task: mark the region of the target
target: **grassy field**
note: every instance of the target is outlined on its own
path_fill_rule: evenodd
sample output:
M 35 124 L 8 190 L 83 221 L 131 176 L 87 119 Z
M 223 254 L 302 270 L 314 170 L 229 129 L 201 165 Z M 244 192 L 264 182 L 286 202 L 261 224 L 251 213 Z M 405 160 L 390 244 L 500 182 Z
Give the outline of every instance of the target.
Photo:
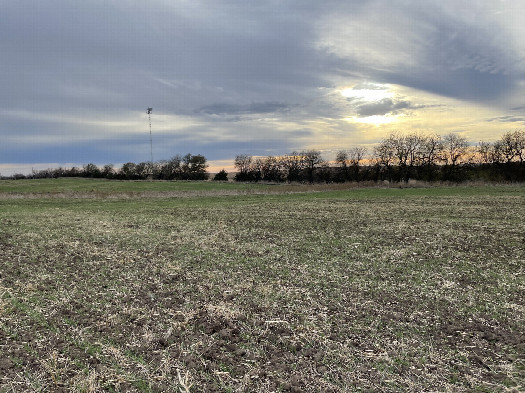
M 0 392 L 46 391 L 100 392 L 524 392 L 525 386 L 525 187 L 519 186 L 404 188 L 363 188 L 250 185 L 217 183 L 153 182 L 117 182 L 61 179 L 0 182 Z
M 124 181 L 101 179 L 67 178 L 53 179 L 7 180 L 0 181 L 0 195 L 5 194 L 36 194 L 40 196 L 54 196 L 61 195 L 73 197 L 78 196 L 119 196 L 125 194 L 129 196 L 139 196 L 144 193 L 150 194 L 176 192 L 181 194 L 190 193 L 237 191 L 254 191 L 267 189 L 267 185 L 244 183 L 240 183 L 181 181 Z

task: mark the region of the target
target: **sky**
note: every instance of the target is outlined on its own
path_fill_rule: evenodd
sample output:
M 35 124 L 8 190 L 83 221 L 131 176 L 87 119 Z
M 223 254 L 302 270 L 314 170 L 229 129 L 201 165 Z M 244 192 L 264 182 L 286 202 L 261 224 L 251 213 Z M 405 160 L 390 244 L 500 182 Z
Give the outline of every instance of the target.
M 360 146 L 371 148 L 393 131 L 463 135 L 469 142 L 494 141 L 505 132 L 525 127 L 525 0 L 148 0 L 81 0 L 0 0 L 0 174 L 7 175 L 50 167 L 133 162 L 150 161 L 150 138 L 147 108 L 152 106 L 151 124 L 154 161 L 168 159 L 177 154 L 204 154 L 210 162 L 210 170 L 230 169 L 237 154 L 260 156 L 287 154 L 295 150 L 318 149 L 328 160 L 339 150 Z

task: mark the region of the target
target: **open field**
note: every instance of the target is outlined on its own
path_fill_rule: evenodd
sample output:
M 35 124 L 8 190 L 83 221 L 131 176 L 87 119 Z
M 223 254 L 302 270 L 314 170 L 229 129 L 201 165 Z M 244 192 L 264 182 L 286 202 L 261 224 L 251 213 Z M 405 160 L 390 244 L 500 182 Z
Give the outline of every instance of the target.
M 269 186 L 255 184 L 215 182 L 179 181 L 126 181 L 99 179 L 73 178 L 60 178 L 58 179 L 5 180 L 0 181 L 0 197 L 4 196 L 21 194 L 22 195 L 33 194 L 50 197 L 57 196 L 87 196 L 108 197 L 125 195 L 130 196 L 141 196 L 141 194 L 166 193 L 193 194 L 198 193 L 221 193 L 257 190 L 263 190 Z
M 525 187 L 519 186 L 336 189 L 316 188 L 316 192 L 285 186 L 168 182 L 100 182 L 60 178 L 49 183 L 0 182 L 0 392 L 42 391 L 109 392 L 496 392 L 525 391 Z

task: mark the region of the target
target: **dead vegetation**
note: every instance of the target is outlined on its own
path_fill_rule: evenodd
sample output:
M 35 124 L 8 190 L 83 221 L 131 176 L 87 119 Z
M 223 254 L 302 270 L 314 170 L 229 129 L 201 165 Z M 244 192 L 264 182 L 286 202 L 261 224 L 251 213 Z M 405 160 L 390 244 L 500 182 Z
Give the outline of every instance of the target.
M 525 390 L 525 265 L 525 196 L 523 189 L 475 195 L 383 197 L 380 189 L 368 199 L 354 199 L 351 193 L 323 194 L 317 198 L 252 196 L 204 198 L 195 194 L 193 205 L 177 199 L 148 198 L 71 200 L 67 199 L 0 199 L 0 392 L 48 391 L 113 392 L 422 392 L 517 392 Z

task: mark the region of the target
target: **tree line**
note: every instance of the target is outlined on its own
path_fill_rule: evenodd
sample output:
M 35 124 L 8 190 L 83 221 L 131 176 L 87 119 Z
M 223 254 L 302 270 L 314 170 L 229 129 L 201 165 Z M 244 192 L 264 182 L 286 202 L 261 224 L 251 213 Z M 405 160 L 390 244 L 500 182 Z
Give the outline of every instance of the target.
M 525 181 L 525 131 L 508 131 L 495 143 L 481 142 L 476 146 L 470 146 L 467 140 L 462 136 L 452 133 L 443 136 L 414 133 L 405 134 L 397 132 L 391 133 L 369 152 L 364 146 L 338 151 L 334 163 L 330 163 L 323 159 L 320 151 L 314 150 L 295 152 L 281 156 L 255 157 L 243 154 L 236 157 L 234 163 L 237 173 L 234 179 L 238 181 L 307 182 L 385 181 L 406 182 L 410 179 L 429 181 L 460 181 L 471 180 L 494 181 Z
M 371 151 L 361 146 L 338 151 L 334 161 L 330 162 L 324 159 L 320 150 L 295 151 L 281 156 L 254 157 L 246 154 L 236 155 L 234 162 L 236 172 L 234 180 L 246 182 L 320 182 L 377 181 L 406 182 L 410 179 L 428 181 L 450 181 L 457 182 L 469 180 L 494 181 L 525 181 L 525 131 L 518 130 L 505 132 L 498 140 L 492 143 L 480 141 L 476 146 L 471 146 L 464 137 L 453 133 L 442 136 L 436 134 L 406 133 L 395 132 L 382 139 Z M 162 180 L 205 180 L 209 178 L 207 158 L 202 155 L 175 155 L 172 159 L 155 162 L 126 163 L 117 169 L 111 164 L 100 167 L 91 163 L 81 167 L 48 169 L 35 171 L 30 175 L 15 174 L 9 178 L 29 178 L 83 177 L 128 180 L 155 179 Z M 228 180 L 228 173 L 224 169 L 215 175 L 214 180 Z
M 177 155 L 168 160 L 163 160 L 156 162 L 144 162 L 136 163 L 130 162 L 123 164 L 121 168 L 116 169 L 111 163 L 100 167 L 92 163 L 80 167 L 47 169 L 41 170 L 33 170 L 32 174 L 27 176 L 20 174 L 13 175 L 12 178 L 18 179 L 27 178 L 43 178 L 76 177 L 101 178 L 123 180 L 143 180 L 147 179 L 168 180 L 207 180 L 209 176 L 207 169 L 208 166 L 206 157 L 202 155 L 197 155 L 187 154 L 183 156 Z

